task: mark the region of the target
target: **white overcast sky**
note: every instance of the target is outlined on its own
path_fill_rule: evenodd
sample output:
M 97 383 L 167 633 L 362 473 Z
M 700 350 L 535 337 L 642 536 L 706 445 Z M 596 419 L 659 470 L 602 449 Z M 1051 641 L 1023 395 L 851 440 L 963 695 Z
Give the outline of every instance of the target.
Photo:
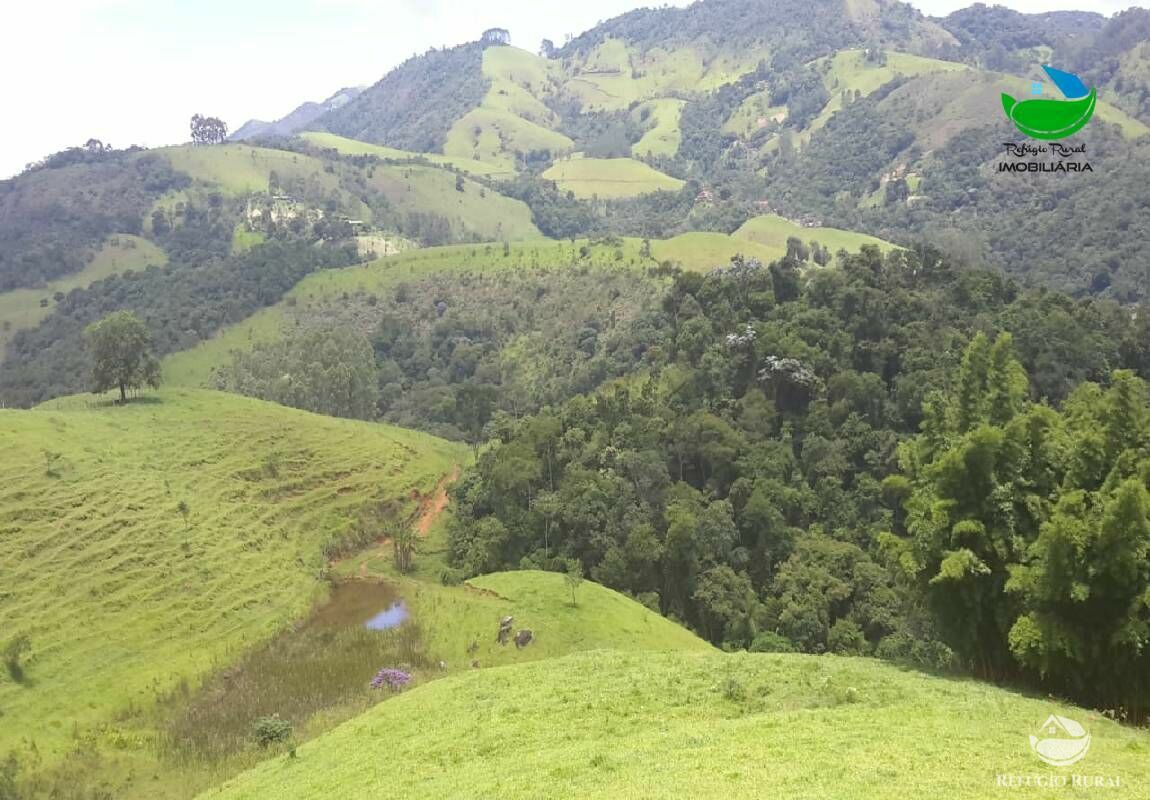
M 0 108 L 7 123 L 0 127 L 0 178 L 9 177 L 37 158 L 95 137 L 120 147 L 135 144 L 155 146 L 187 140 L 187 121 L 195 111 L 220 116 L 234 129 L 250 118 L 277 119 L 305 100 L 321 100 L 343 86 L 372 84 L 402 60 L 425 49 L 475 40 L 486 27 L 508 27 L 517 46 L 536 50 L 542 38 L 561 39 L 633 8 L 663 3 L 638 0 L 32 0 L 0 0 Z M 1029 13 L 1071 7 L 1110 13 L 1147 0 L 1004 0 L 1004 4 Z M 970 4 L 959 0 L 911 0 L 925 12 L 938 16 Z

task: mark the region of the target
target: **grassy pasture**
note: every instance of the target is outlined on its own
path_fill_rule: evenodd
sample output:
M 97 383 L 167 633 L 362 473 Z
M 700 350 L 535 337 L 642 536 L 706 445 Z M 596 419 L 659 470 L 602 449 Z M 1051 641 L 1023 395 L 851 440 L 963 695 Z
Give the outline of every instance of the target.
M 643 119 L 644 113 L 653 125 L 638 142 L 632 146 L 632 154 L 636 156 L 675 156 L 681 143 L 681 133 L 679 122 L 682 110 L 686 102 L 682 100 L 662 98 L 643 103 L 631 113 L 637 119 Z
M 149 707 L 157 697 L 270 636 L 321 598 L 327 551 L 362 539 L 361 515 L 366 506 L 384 504 L 398 517 L 415 513 L 413 493 L 430 491 L 467 451 L 431 436 L 386 426 L 331 419 L 217 392 L 167 390 L 120 408 L 82 397 L 64 399 L 31 411 L 0 411 L 0 565 L 0 629 L 4 637 L 26 633 L 32 644 L 23 684 L 0 675 L 0 752 L 32 742 L 45 760 L 74 747 L 78 736 L 145 746 L 131 723 L 133 710 Z
M 893 244 L 865 234 L 833 228 L 817 227 L 804 227 L 776 215 L 765 215 L 749 220 L 732 235 L 735 239 L 742 239 L 757 243 L 768 249 L 767 261 L 780 258 L 786 254 L 786 242 L 789 237 L 796 237 L 808 244 L 814 239 L 829 250 L 832 257 L 840 250 L 855 252 L 864 244 L 875 245 L 885 252 L 895 248 Z
M 195 180 L 215 186 L 224 193 L 238 195 L 267 191 L 270 174 L 273 170 L 283 179 L 312 178 L 329 191 L 339 188 L 336 175 L 325 172 L 323 160 L 302 154 L 239 144 L 226 144 L 211 147 L 182 146 L 162 148 L 153 151 L 167 158 L 174 168 L 187 174 Z
M 129 234 L 117 234 L 107 239 L 84 269 L 79 272 L 48 283 L 41 289 L 19 289 L 0 293 L 0 352 L 16 332 L 34 327 L 50 314 L 55 303 L 52 299 L 56 292 L 67 293 L 74 289 L 86 287 L 96 281 L 131 270 L 141 270 L 150 265 L 162 266 L 168 262 L 163 251 L 147 239 Z M 41 300 L 49 300 L 47 305 L 41 307 Z
M 677 191 L 684 185 L 683 181 L 664 174 L 642 162 L 627 158 L 602 159 L 598 158 L 574 158 L 557 162 L 543 173 L 542 178 L 556 182 L 560 189 L 574 192 L 577 197 L 624 198 L 660 191 Z
M 969 68 L 959 63 L 937 60 L 895 51 L 884 51 L 885 64 L 868 63 L 863 50 L 847 50 L 813 62 L 823 75 L 823 82 L 830 96 L 828 103 L 809 127 L 811 132 L 825 125 L 832 115 L 843 107 L 843 92 L 853 93 L 857 91 L 863 96 L 868 95 L 895 78 L 901 76 L 911 77 L 931 73 L 968 72 Z
M 447 135 L 444 151 L 447 156 L 466 158 L 491 163 L 508 172 L 514 168 L 514 151 L 527 152 L 534 150 L 547 150 L 554 154 L 564 154 L 570 152 L 574 145 L 569 137 L 517 115 L 507 110 L 482 107 L 471 111 L 455 123 Z
M 497 167 L 490 164 L 464 158 L 455 158 L 432 153 L 416 153 L 368 143 L 324 132 L 306 132 L 299 135 L 306 141 L 324 149 L 333 149 L 342 154 L 349 155 L 373 155 L 386 160 L 397 160 L 402 161 L 424 159 L 435 165 L 448 166 L 476 175 L 510 175 L 514 173 L 502 171 Z
M 689 232 L 667 240 L 652 240 L 651 245 L 652 256 L 659 261 L 671 261 L 701 269 L 726 265 L 736 255 L 741 254 L 748 258 L 756 258 L 766 264 L 785 254 L 785 244 L 781 254 L 773 244 L 763 244 L 756 240 L 709 232 Z
M 400 209 L 434 213 L 449 219 L 456 234 L 462 237 L 477 236 L 485 240 L 521 240 L 538 238 L 542 236 L 533 223 L 529 207 L 522 201 L 506 197 L 467 178 L 460 183 L 456 174 L 436 167 L 416 165 L 382 165 L 374 168 L 368 182 L 386 196 L 391 203 Z
M 759 59 L 767 54 L 763 51 L 728 52 L 707 56 L 694 47 L 654 48 L 642 52 L 618 39 L 607 39 L 572 63 L 567 71 L 563 91 L 577 96 L 588 110 L 609 111 L 627 109 L 633 102 L 662 97 L 674 92 L 707 92 L 736 80 L 743 74 L 754 69 Z
M 482 70 L 485 77 L 491 81 L 491 86 L 482 104 L 484 108 L 506 111 L 543 126 L 554 128 L 559 122 L 558 116 L 542 101 L 552 90 L 552 81 L 558 70 L 558 65 L 532 53 L 513 47 L 495 47 L 484 50 Z
M 405 692 L 301 748 L 297 759 L 273 759 L 203 797 L 224 800 L 266 800 L 272 798 L 572 797 L 589 798 L 653 797 L 907 800 L 926 797 L 975 800 L 1004 796 L 1032 798 L 1093 795 L 1091 790 L 998 787 L 998 776 L 1080 772 L 1120 779 L 1120 788 L 1095 790 L 1109 797 L 1143 798 L 1150 736 L 1081 710 L 968 681 L 933 677 L 870 659 L 792 655 L 700 652 L 641 653 L 600 650 L 459 674 Z M 1086 723 L 1094 740 L 1082 767 L 1053 771 L 1031 754 L 1027 736 L 1052 712 Z

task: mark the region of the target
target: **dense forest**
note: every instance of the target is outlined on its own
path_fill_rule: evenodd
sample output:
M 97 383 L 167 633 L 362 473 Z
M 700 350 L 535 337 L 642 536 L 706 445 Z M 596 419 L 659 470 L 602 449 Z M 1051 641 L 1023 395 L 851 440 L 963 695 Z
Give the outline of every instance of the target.
M 626 374 L 640 365 L 645 344 L 639 320 L 656 301 L 667 278 L 622 266 L 613 268 L 581 265 L 577 262 L 567 269 L 540 269 L 487 273 L 466 270 L 403 283 L 385 294 L 352 294 L 330 301 L 293 303 L 286 309 L 288 335 L 280 342 L 258 345 L 216 371 L 217 387 L 336 416 L 381 420 L 428 431 L 450 439 L 481 442 L 485 427 L 496 417 L 515 418 L 595 388 L 607 379 Z
M 483 44 L 476 42 L 449 49 L 433 50 L 405 62 L 346 104 L 320 117 L 315 127 L 355 139 L 415 152 L 441 152 L 448 132 L 454 122 L 480 103 L 489 85 L 481 73 Z
M 1132 643 L 1142 641 L 1145 615 L 1136 601 L 1150 585 L 1144 566 L 1150 534 L 1145 484 L 1150 471 L 1150 318 L 1110 302 L 1024 288 L 999 275 L 962 268 L 928 248 L 882 254 L 866 247 L 833 269 L 806 269 L 792 257 L 770 265 L 740 259 L 706 274 L 580 268 L 484 274 L 462 270 L 398 285 L 392 291 L 290 305 L 286 340 L 254 348 L 217 373 L 218 386 L 324 413 L 389 421 L 482 445 L 478 461 L 453 490 L 458 512 L 450 533 L 454 570 L 446 580 L 512 567 L 560 569 L 573 557 L 594 579 L 628 593 L 728 648 L 871 654 L 930 667 L 969 669 L 993 679 L 1031 682 L 1091 703 L 1142 714 L 1143 690 L 1127 678 L 1145 667 Z M 1059 570 L 1069 546 L 1075 548 L 1080 580 Z M 1110 665 L 1095 673 L 1083 666 L 1090 660 Z M 1111 693 L 1092 686 L 1134 687 Z
M 993 274 L 953 269 L 933 251 L 881 254 L 867 248 L 836 269 L 799 274 L 793 261 L 770 265 L 739 261 L 707 275 L 680 274 L 656 311 L 639 319 L 643 355 L 628 377 L 526 416 L 495 415 L 483 433 L 494 442 L 454 489 L 458 512 L 451 535 L 453 560 L 462 576 L 512 567 L 554 568 L 575 557 L 593 577 L 691 625 L 717 644 L 737 648 L 868 653 L 930 665 L 971 667 L 993 677 L 1037 680 L 1039 671 L 1060 690 L 1086 697 L 1067 671 L 1082 651 L 1069 650 L 1050 620 L 1086 635 L 1047 565 L 1059 508 L 1079 516 L 1083 531 L 1105 531 L 1111 514 L 1147 515 L 1145 488 L 1123 482 L 1147 469 L 1147 394 L 1139 375 L 1150 374 L 1147 321 L 1137 321 L 1117 305 L 1025 290 Z M 1122 552 L 1107 549 L 1103 533 L 1082 533 L 1087 554 L 1132 570 L 1118 597 L 1083 607 L 1092 614 L 1142 595 L 1148 584 L 1140 558 L 1150 538 L 1127 542 Z M 1116 646 L 1114 669 L 1144 669 L 1132 647 Z M 1096 699 L 1134 709 L 1141 700 L 1129 694 Z M 1044 466 L 1018 448 L 1046 446 Z M 1040 443 L 1044 425 L 1057 432 L 1058 446 Z M 1119 422 L 1106 410 L 1117 403 L 1129 419 Z M 1132 606 L 1130 626 L 1146 618 Z
M 17 178 L 0 181 L 0 292 L 20 287 L 35 287 L 53 279 L 80 271 L 104 238 L 114 233 L 139 234 L 152 203 L 166 192 L 186 187 L 191 180 L 176 171 L 161 157 L 130 151 L 104 151 L 102 144 L 98 153 L 78 147 L 55 155 Z
M 814 3 L 791 0 L 763 3 L 752 0 L 710 0 L 682 8 L 671 7 L 638 9 L 607 21 L 570 41 L 556 53 L 561 58 L 577 58 L 609 39 L 620 39 L 634 45 L 642 52 L 678 44 L 698 47 L 708 57 L 718 51 L 756 50 L 771 51 L 782 61 L 797 63 L 811 60 L 845 47 L 866 45 L 869 41 L 913 51 L 919 48 L 931 54 L 951 40 L 909 4 L 881 2 L 883 21 L 880 31 L 853 16 L 846 2 Z

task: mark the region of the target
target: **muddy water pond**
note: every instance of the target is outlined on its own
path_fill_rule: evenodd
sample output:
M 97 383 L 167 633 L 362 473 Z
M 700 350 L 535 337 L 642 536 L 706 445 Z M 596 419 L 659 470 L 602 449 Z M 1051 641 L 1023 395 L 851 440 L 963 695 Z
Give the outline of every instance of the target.
M 167 755 L 179 759 L 219 761 L 251 748 L 253 741 L 253 726 L 258 719 L 276 714 L 292 723 L 298 731 L 317 714 L 339 717 L 349 716 L 384 698 L 379 691 L 368 688 L 373 675 L 384 666 L 416 671 L 429 667 L 418 622 L 392 587 L 381 583 L 353 581 L 334 585 L 329 599 L 306 619 L 245 656 L 239 663 L 208 678 L 200 689 L 173 698 L 162 744 Z

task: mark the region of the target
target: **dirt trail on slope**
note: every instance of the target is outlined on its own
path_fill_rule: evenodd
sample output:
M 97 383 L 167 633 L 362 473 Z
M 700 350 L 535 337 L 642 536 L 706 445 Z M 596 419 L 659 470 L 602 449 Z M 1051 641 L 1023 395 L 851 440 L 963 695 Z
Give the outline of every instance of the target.
M 414 525 L 420 537 L 426 536 L 435 522 L 446 509 L 449 503 L 448 487 L 458 479 L 461 471 L 459 465 L 454 465 L 451 472 L 447 475 L 440 479 L 433 493 L 429 496 L 421 500 L 418 514 Z
M 434 524 L 447 508 L 449 504 L 448 487 L 458 479 L 461 473 L 461 466 L 457 464 L 452 467 L 451 471 L 440 479 L 432 493 L 423 498 L 417 490 L 412 492 L 412 497 L 419 500 L 419 507 L 411 522 L 420 538 L 426 537 Z M 385 556 L 386 549 L 391 543 L 391 538 L 386 536 L 376 541 L 375 546 Z M 359 560 L 358 577 L 366 580 L 369 576 L 367 560 Z M 331 566 L 337 569 L 346 559 L 336 559 L 331 562 Z

